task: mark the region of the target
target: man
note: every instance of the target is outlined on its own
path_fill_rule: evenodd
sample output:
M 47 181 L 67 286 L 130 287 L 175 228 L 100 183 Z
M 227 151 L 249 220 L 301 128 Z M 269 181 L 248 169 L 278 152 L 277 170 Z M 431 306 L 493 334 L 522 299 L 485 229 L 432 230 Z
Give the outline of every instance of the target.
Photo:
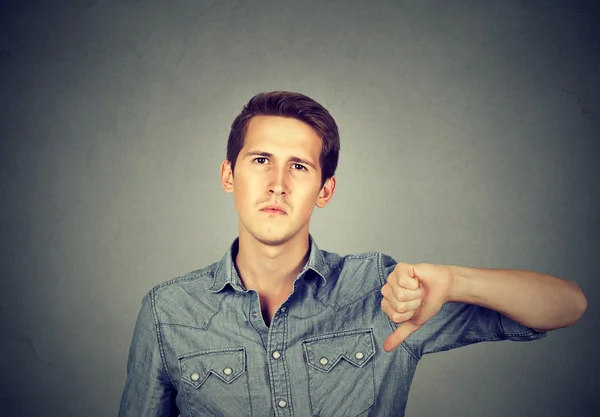
M 239 218 L 239 235 L 220 262 L 156 286 L 144 297 L 131 344 L 127 368 L 127 379 L 119 416 L 185 416 L 403 416 L 409 389 L 419 359 L 424 355 L 483 341 L 509 340 L 524 341 L 541 339 L 547 331 L 571 325 L 580 319 L 586 308 L 586 299 L 576 283 L 529 271 L 478 269 L 446 265 L 398 263 L 386 254 L 373 253 L 345 256 L 319 250 L 308 229 L 314 206 L 324 208 L 333 196 L 336 186 L 335 172 L 340 147 L 337 126 L 328 111 L 312 99 L 297 93 L 273 92 L 254 96 L 233 122 L 227 148 L 227 159 L 221 164 L 221 183 L 226 192 L 233 194 Z

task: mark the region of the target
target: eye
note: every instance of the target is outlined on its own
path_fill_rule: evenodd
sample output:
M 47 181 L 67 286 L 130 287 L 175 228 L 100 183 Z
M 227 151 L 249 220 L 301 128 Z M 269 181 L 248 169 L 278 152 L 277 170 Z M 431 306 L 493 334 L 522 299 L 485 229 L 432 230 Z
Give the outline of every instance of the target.
M 259 163 L 260 164 L 264 164 L 264 163 L 260 161 L 262 161 L 266 162 L 267 160 L 267 158 L 263 157 L 257 157 L 259 158 L 255 158 L 254 157 L 253 162 L 255 161 Z
M 295 169 L 300 170 L 307 170 L 307 168 L 300 164 L 297 164 L 297 163 L 293 165 Z

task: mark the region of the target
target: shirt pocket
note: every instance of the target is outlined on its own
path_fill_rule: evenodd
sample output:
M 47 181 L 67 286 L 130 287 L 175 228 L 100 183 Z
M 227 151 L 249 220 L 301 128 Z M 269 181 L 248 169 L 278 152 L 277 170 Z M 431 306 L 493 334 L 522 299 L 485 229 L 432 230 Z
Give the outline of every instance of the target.
M 337 417 L 341 416 L 348 417 L 360 415 L 372 407 L 375 401 L 374 374 L 374 358 L 375 350 L 372 329 L 366 330 L 356 330 L 324 335 L 303 340 L 303 349 L 308 377 L 310 403 L 312 415 Z
M 222 416 L 251 416 L 250 399 L 246 368 L 246 356 L 244 348 L 228 348 L 224 349 L 190 353 L 179 357 L 180 374 L 182 382 L 188 401 L 191 416 L 211 415 Z

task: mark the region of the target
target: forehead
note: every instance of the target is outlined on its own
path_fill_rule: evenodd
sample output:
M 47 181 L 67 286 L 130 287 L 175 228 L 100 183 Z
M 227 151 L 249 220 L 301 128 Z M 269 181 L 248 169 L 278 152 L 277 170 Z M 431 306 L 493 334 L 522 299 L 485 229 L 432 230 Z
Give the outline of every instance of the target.
M 321 149 L 322 141 L 319 135 L 311 126 L 297 119 L 274 116 L 255 116 L 249 122 L 246 134 L 244 146 L 245 149 L 255 149 L 276 154 L 278 152 L 286 154 L 300 152 L 306 156 L 318 159 Z

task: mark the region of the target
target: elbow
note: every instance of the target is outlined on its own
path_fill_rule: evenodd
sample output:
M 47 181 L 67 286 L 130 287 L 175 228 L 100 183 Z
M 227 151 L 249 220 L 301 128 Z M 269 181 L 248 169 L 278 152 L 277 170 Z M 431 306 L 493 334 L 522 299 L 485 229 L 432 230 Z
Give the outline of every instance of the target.
M 531 328 L 536 331 L 544 331 L 553 330 L 570 327 L 579 321 L 583 317 L 588 305 L 587 299 L 580 287 L 575 282 L 567 281 L 569 291 L 564 294 L 564 306 L 561 323 L 553 326 L 537 328 Z
M 581 319 L 581 318 L 587 309 L 588 304 L 587 299 L 583 292 L 579 286 L 577 286 L 577 290 L 579 295 L 580 302 L 579 300 L 580 312 L 580 313 L 577 320 Z
M 574 301 L 574 318 L 570 325 L 571 325 L 577 322 L 582 318 L 584 314 L 587 309 L 588 304 L 587 299 L 585 295 L 581 289 L 575 282 L 570 282 L 573 289 L 574 295 L 573 297 Z

